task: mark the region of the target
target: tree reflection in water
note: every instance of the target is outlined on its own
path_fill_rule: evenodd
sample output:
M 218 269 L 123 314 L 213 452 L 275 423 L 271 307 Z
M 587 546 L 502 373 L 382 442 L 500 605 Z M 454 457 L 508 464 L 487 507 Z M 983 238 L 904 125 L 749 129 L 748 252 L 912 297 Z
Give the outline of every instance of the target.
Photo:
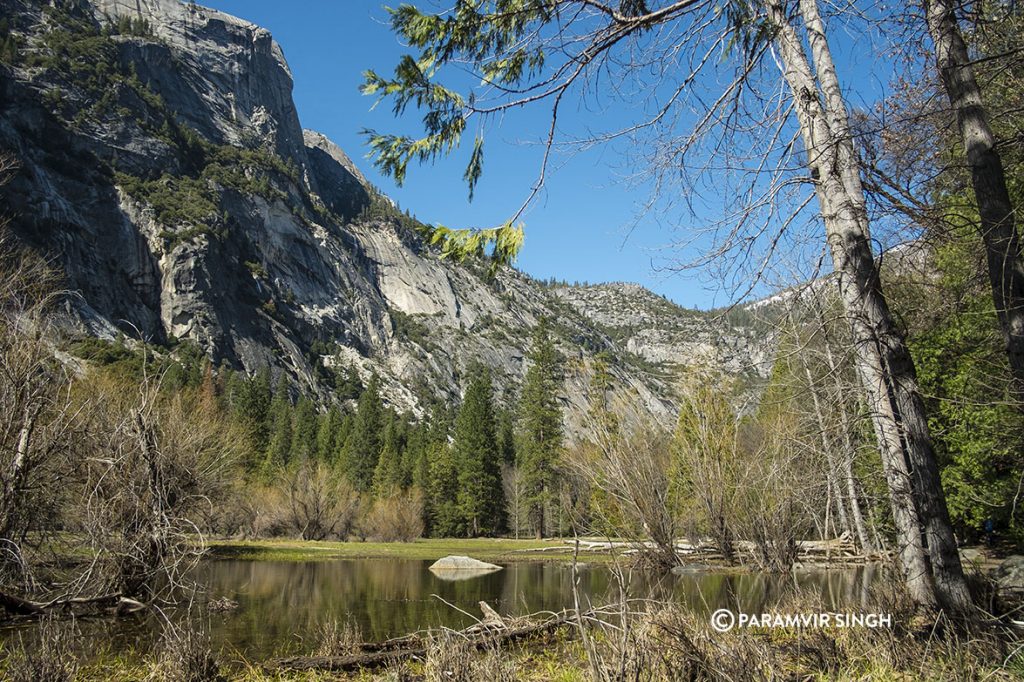
M 458 628 L 471 624 L 472 619 L 457 609 L 479 615 L 478 601 L 486 601 L 503 615 L 561 610 L 572 605 L 572 571 L 568 565 L 549 562 L 519 562 L 506 565 L 504 569 L 465 580 L 446 581 L 429 572 L 430 561 L 378 559 L 305 562 L 244 561 L 224 560 L 205 562 L 197 570 L 196 578 L 206 589 L 191 617 L 199 613 L 212 637 L 214 647 L 255 660 L 287 653 L 307 653 L 315 648 L 317 627 L 330 620 L 356 622 L 367 640 L 378 640 L 441 625 Z M 636 572 L 629 575 L 629 597 L 676 601 L 706 614 L 721 607 L 747 612 L 758 612 L 795 588 L 821 596 L 826 605 L 852 607 L 863 602 L 866 587 L 876 575 L 872 566 L 857 569 L 804 572 L 786 575 L 702 573 L 657 576 Z M 100 644 L 149 650 L 159 633 L 157 618 L 80 622 L 77 640 L 86 652 Z M 609 568 L 594 565 L 580 568 L 580 587 L 583 603 L 603 604 L 618 599 L 619 589 Z M 206 613 L 203 601 L 227 596 L 240 604 L 236 610 L 225 613 Z M 171 618 L 186 618 L 185 610 L 169 611 Z M 18 635 L 0 631 L 0 638 Z

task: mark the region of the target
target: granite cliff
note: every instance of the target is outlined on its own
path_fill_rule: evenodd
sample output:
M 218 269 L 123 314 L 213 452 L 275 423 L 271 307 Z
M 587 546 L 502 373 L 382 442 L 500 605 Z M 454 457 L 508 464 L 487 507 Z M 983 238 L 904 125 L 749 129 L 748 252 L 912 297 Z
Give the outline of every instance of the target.
M 62 268 L 71 292 L 65 316 L 71 332 L 109 338 L 124 334 L 167 347 L 188 339 L 213 359 L 250 372 L 266 364 L 288 373 L 302 390 L 327 398 L 329 367 L 352 364 L 362 374 L 380 373 L 389 403 L 416 412 L 430 395 L 457 396 L 465 365 L 479 359 L 493 368 L 499 390 L 513 394 L 524 372 L 531 329 L 542 316 L 550 319 L 569 370 L 563 398 L 571 425 L 586 411 L 595 357 L 607 362 L 616 390 L 632 390 L 658 419 L 673 419 L 672 383 L 679 366 L 711 364 L 755 384 L 769 372 L 769 343 L 751 328 L 677 306 L 636 285 L 612 284 L 579 287 L 543 284 L 511 268 L 492 276 L 482 264 L 442 261 L 424 244 L 421 226 L 368 184 L 350 158 L 324 135 L 303 129 L 291 97 L 292 78 L 281 48 L 264 29 L 226 14 L 175 0 L 102 0 L 46 3 L 27 0 L 0 0 L 13 52 L 0 67 L 0 147 L 17 157 L 20 169 L 1 192 L 15 235 Z

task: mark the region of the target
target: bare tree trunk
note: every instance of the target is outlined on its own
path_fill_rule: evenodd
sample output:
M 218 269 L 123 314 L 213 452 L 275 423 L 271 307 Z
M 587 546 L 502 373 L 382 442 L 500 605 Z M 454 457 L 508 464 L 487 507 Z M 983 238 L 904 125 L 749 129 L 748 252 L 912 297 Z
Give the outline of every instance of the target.
M 877 371 L 873 372 L 858 363 L 858 372 L 861 376 L 881 457 L 883 472 L 890 495 L 890 503 L 897 532 L 896 549 L 908 589 L 915 602 L 927 607 L 936 607 L 938 602 L 921 528 L 918 510 L 913 494 L 908 463 L 901 446 L 896 421 L 886 397 L 886 388 Z
M 810 368 L 804 363 L 804 370 L 808 383 L 808 390 L 811 395 L 815 417 L 821 440 L 823 455 L 825 456 L 827 469 L 826 478 L 830 497 L 835 500 L 837 512 L 840 524 L 844 531 L 850 531 L 850 525 L 841 489 L 837 480 L 838 467 L 836 466 L 832 444 L 828 436 L 828 429 L 821 403 Z
M 888 308 L 871 247 L 865 200 L 851 138 L 847 111 L 815 0 L 800 0 L 800 12 L 805 25 L 817 75 L 813 73 L 801 41 L 779 0 L 767 3 L 768 12 L 777 30 L 774 40 L 780 51 L 785 79 L 790 86 L 817 193 L 840 293 L 848 318 L 869 405 L 872 411 L 891 494 L 906 584 L 913 598 L 924 607 L 940 606 L 957 611 L 967 610 L 970 600 L 954 538 L 910 354 Z
M 950 0 L 925 0 L 928 27 L 935 46 L 937 64 L 942 82 L 956 115 L 972 177 L 972 182 L 980 217 L 980 229 L 985 248 L 994 305 L 1001 326 L 1013 380 L 1013 392 L 1018 401 L 1024 404 L 1024 261 L 1003 166 L 966 47 L 954 13 L 954 3 Z
M 857 494 L 857 487 L 852 465 L 852 458 L 844 455 L 844 477 L 851 508 L 852 524 L 862 550 L 866 553 L 872 552 L 874 548 L 866 527 Z M 853 450 L 848 449 L 848 453 Z
M 824 336 L 824 346 L 827 368 L 835 384 L 837 409 L 840 420 L 840 429 L 843 440 L 842 464 L 844 481 L 849 499 L 853 525 L 861 547 L 865 553 L 873 551 L 874 547 L 867 530 L 857 492 L 857 483 L 853 468 L 853 464 L 856 452 L 851 433 L 852 425 L 847 414 L 845 397 L 846 391 L 840 373 L 840 368 L 836 362 L 832 350 L 830 337 L 826 329 Z
M 14 453 L 9 469 L 3 477 L 2 496 L 0 500 L 0 566 L 5 572 L 8 568 L 21 572 L 25 570 L 22 545 L 25 528 L 19 528 L 18 516 L 25 516 L 21 506 L 25 496 L 30 466 L 30 450 L 38 416 L 41 408 L 38 399 L 34 400 L 30 391 L 23 411 Z
M 3 507 L 0 511 L 0 540 L 12 540 L 13 526 L 12 517 L 18 512 L 22 497 L 25 491 L 25 481 L 29 464 L 28 459 L 32 435 L 34 430 L 39 411 L 39 406 L 29 399 L 24 408 L 13 459 L 9 470 L 4 477 L 2 496 Z

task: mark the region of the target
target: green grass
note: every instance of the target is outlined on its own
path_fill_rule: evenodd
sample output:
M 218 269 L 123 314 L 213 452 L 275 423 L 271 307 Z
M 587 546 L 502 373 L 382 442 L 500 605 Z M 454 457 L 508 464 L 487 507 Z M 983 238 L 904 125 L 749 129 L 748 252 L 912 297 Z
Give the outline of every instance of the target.
M 407 543 L 305 541 L 297 540 L 214 540 L 209 542 L 212 558 L 256 560 L 303 561 L 322 559 L 392 558 L 418 560 L 433 560 L 450 555 L 466 555 L 484 561 L 568 561 L 572 559 L 572 548 L 559 540 L 524 540 L 487 538 L 467 539 L 447 539 L 422 539 Z M 524 550 L 547 547 L 565 547 L 565 552 L 528 552 Z M 606 555 L 588 552 L 585 560 L 589 562 L 600 559 Z

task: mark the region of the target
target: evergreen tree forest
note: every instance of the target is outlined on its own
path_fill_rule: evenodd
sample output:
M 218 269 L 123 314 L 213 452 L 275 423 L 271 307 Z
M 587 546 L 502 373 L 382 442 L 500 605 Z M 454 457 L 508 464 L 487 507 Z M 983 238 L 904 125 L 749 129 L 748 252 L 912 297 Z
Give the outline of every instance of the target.
M 225 367 L 215 368 L 193 347 L 183 343 L 171 353 L 132 349 L 122 341 L 110 343 L 92 340 L 77 343 L 72 350 L 110 374 L 138 379 L 145 366 L 157 363 L 163 393 L 202 392 L 208 405 L 241 433 L 235 493 L 222 530 L 262 535 L 296 534 L 313 539 L 351 536 L 408 539 L 424 534 L 442 537 L 492 536 L 524 530 L 537 535 L 554 530 L 545 520 L 555 506 L 562 419 L 557 397 L 560 384 L 558 357 L 545 322 L 538 326 L 520 403 L 497 404 L 488 367 L 472 363 L 465 373 L 462 401 L 451 403 L 435 400 L 419 418 L 388 406 L 377 374 L 362 378 L 354 366 L 335 367 L 333 384 L 341 389 L 327 401 L 316 401 L 293 385 L 285 374 L 263 368 L 250 375 Z M 507 509 L 506 484 L 512 470 L 523 479 L 524 496 L 511 500 L 524 508 L 521 518 Z M 266 509 L 255 509 L 251 500 L 266 499 Z M 408 512 L 398 519 L 398 507 Z

